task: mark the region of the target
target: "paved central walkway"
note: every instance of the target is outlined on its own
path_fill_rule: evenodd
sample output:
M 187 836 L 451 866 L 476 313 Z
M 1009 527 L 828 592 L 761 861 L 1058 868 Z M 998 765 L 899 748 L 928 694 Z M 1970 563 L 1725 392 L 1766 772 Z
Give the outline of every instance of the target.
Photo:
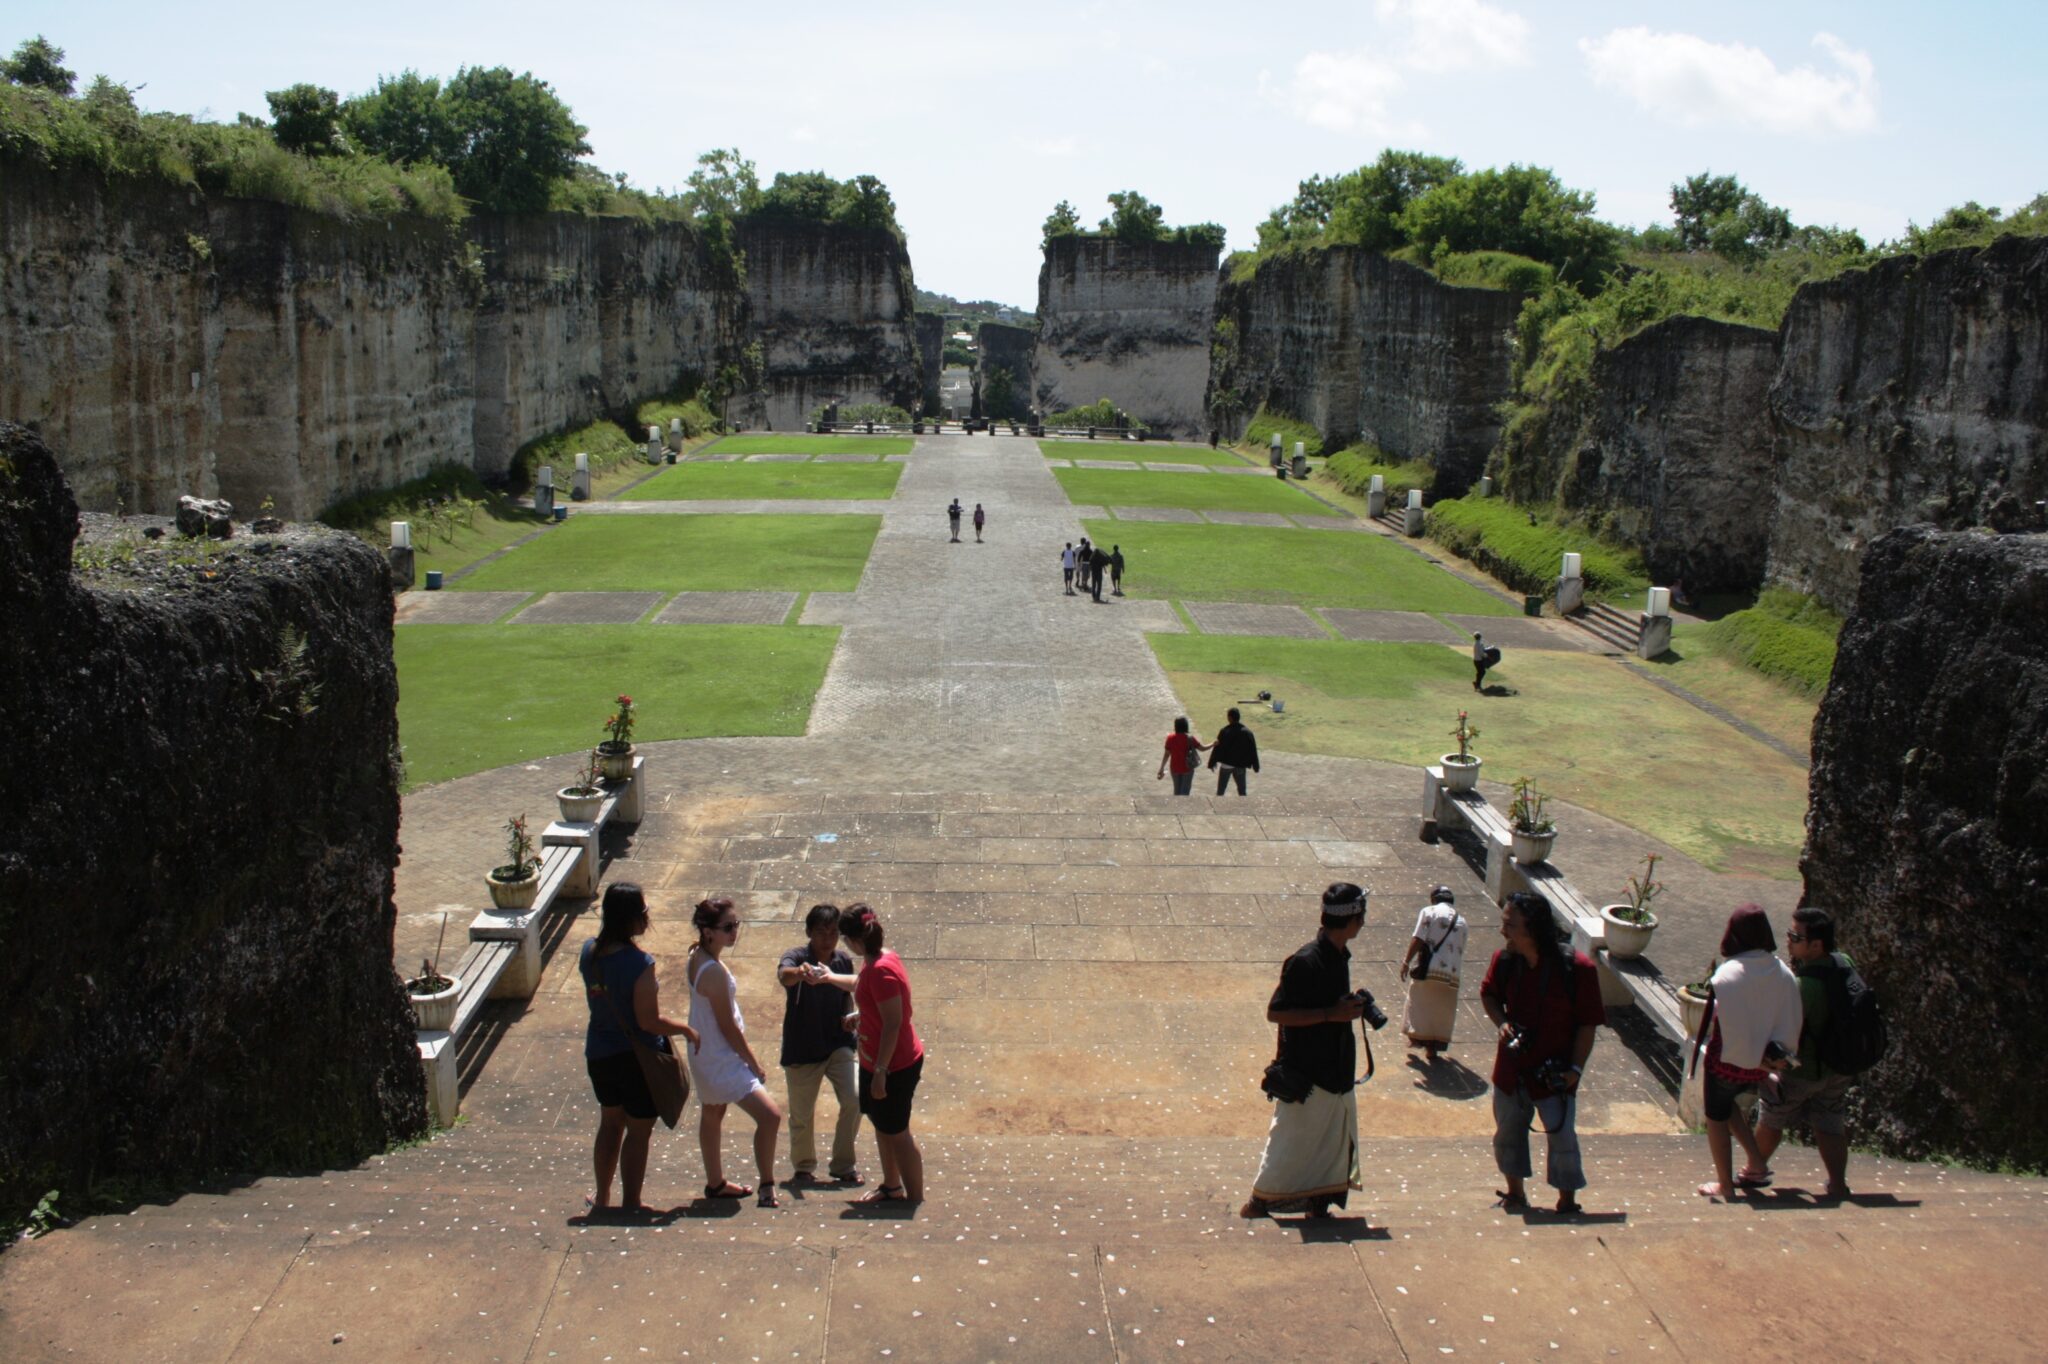
M 466 1360 L 1389 1359 L 2039 1358 L 2048 1353 L 2026 1269 L 2048 1251 L 2048 1199 L 2040 1182 L 1856 1159 L 1857 1203 L 1823 1208 L 1812 1153 L 1788 1148 L 1776 1191 L 1749 1208 L 1708 1207 L 1689 1192 L 1706 1171 L 1701 1141 L 1678 1131 L 1661 1078 L 1669 1059 L 1624 1012 L 1596 1047 L 1581 1115 L 1591 1179 L 1586 1220 L 1507 1216 L 1491 1204 L 1490 1034 L 1468 986 L 1450 1056 L 1426 1068 L 1400 1046 L 1398 959 L 1427 886 L 1449 882 L 1475 926 L 1465 965 L 1474 982 L 1498 938 L 1498 919 L 1460 848 L 1415 838 L 1419 776 L 1405 767 L 1272 754 L 1249 799 L 1167 796 L 1152 774 L 1176 703 L 1142 636 L 1178 625 L 1163 604 L 1063 597 L 1055 555 L 1080 526 L 1031 442 L 943 437 L 919 442 L 857 593 L 812 597 L 804 619 L 845 626 L 805 737 L 652 743 L 646 819 L 608 844 L 606 877 L 648 887 L 665 1004 L 680 1013 L 689 904 L 707 892 L 733 895 L 745 921 L 733 959 L 749 1028 L 780 1096 L 773 962 L 818 899 L 875 903 L 914 975 L 917 1024 L 932 1056 L 915 1121 L 928 1155 L 930 1203 L 877 1215 L 850 1206 L 850 1189 L 807 1190 L 778 1212 L 704 1200 L 694 1121 L 657 1136 L 647 1195 L 663 1216 L 634 1227 L 584 1217 L 594 1112 L 580 1054 L 586 1013 L 572 961 L 595 906 L 567 905 L 537 997 L 491 1005 L 465 1050 L 464 1124 L 424 1145 L 336 1171 L 267 1177 L 88 1222 L 0 1255 L 0 1359 L 226 1360 L 430 1357 Z M 1320 1226 L 1237 1220 L 1269 1111 L 1254 1087 L 1274 1040 L 1262 1017 L 1279 958 L 1313 933 L 1318 887 L 1341 877 L 1376 891 L 1352 970 L 1397 1019 L 1375 1038 L 1379 1074 L 1360 1092 L 1364 1185 L 1347 1219 Z M 474 912 L 499 810 L 544 807 L 572 764 L 564 757 L 479 774 L 416 793 L 405 801 L 397 952 L 415 957 L 448 914 L 458 935 Z M 1734 897 L 1784 903 L 1797 888 L 1721 878 L 1672 860 L 1672 918 L 1717 922 Z M 1566 809 L 1576 860 L 1619 871 L 1640 855 L 1643 839 L 1613 822 Z M 987 543 L 947 543 L 943 507 L 954 496 L 991 512 Z M 744 1116 L 726 1122 L 727 1172 L 752 1182 Z

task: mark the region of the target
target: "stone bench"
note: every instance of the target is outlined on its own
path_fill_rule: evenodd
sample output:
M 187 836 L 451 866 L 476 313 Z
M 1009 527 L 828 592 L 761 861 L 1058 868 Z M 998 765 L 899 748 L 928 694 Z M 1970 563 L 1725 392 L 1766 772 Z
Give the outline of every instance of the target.
M 1634 1005 L 1682 1047 L 1688 1039 L 1676 990 L 1654 966 L 1641 959 L 1612 959 L 1606 951 L 1604 922 L 1599 905 L 1579 891 L 1550 861 L 1523 864 L 1512 856 L 1512 823 L 1477 790 L 1453 792 L 1445 788 L 1443 767 L 1432 765 L 1424 768 L 1423 838 L 1433 841 L 1445 827 L 1468 830 L 1481 841 L 1485 854 L 1486 893 L 1498 904 L 1516 890 L 1530 890 L 1542 895 L 1553 907 L 1562 926 L 1570 931 L 1574 948 L 1587 954 L 1599 969 L 1603 999 L 1610 1006 Z
M 469 929 L 471 947 L 452 971 L 461 987 L 452 1026 L 447 1031 L 418 1031 L 417 1044 L 426 1083 L 431 1118 L 436 1127 L 452 1126 L 459 1111 L 459 1076 L 456 1057 L 460 1041 L 489 1000 L 530 998 L 538 991 L 543 969 L 543 928 L 558 898 L 589 899 L 598 893 L 601 833 L 608 823 L 637 824 L 640 820 L 645 757 L 635 756 L 630 777 L 607 785 L 608 793 L 592 822 L 552 821 L 541 834 L 541 880 L 532 906 L 522 910 L 480 910 Z

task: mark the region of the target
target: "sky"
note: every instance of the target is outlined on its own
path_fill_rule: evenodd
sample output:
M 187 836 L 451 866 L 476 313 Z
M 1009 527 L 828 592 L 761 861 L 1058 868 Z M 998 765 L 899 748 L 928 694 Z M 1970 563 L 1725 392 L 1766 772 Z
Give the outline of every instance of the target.
M 758 165 L 764 184 L 778 170 L 878 175 L 892 190 L 920 286 L 959 297 L 1035 307 L 1041 223 L 1062 198 L 1095 222 L 1109 192 L 1135 188 L 1164 208 L 1168 223 L 1221 222 L 1232 250 L 1255 244 L 1257 224 L 1307 176 L 1348 171 L 1393 146 L 1460 158 L 1468 168 L 1535 163 L 1596 196 L 1601 218 L 1638 226 L 1669 219 L 1669 185 L 1701 170 L 1733 174 L 1799 221 L 1853 227 L 1874 243 L 1967 200 L 2014 209 L 2048 187 L 2048 3 L 1724 0 L 1714 6 L 1569 0 L 1353 0 L 1349 3 L 1051 3 L 940 8 L 893 3 L 726 5 L 621 0 L 587 8 L 513 0 L 353 0 L 344 6 L 106 0 L 7 0 L 0 47 L 42 32 L 65 50 L 82 83 L 101 73 L 135 87 L 142 106 L 230 121 L 238 111 L 267 114 L 263 92 L 304 80 L 352 95 L 405 68 L 446 76 L 465 65 L 503 65 L 547 79 L 586 125 L 595 163 L 645 188 L 678 188 L 704 150 L 733 146 Z

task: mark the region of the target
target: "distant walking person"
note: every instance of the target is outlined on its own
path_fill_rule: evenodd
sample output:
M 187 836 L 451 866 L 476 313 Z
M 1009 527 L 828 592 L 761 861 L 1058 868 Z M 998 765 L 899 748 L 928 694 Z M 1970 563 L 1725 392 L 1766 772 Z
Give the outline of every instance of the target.
M 1436 885 L 1431 892 L 1430 903 L 1421 910 L 1400 967 L 1400 976 L 1409 983 L 1403 1029 L 1411 1045 L 1422 1047 L 1431 1063 L 1452 1039 L 1468 925 L 1455 907 L 1455 894 L 1449 886 Z
M 1216 796 L 1224 795 L 1228 784 L 1234 780 L 1240 797 L 1246 796 L 1246 770 L 1259 771 L 1260 765 L 1255 736 L 1241 721 L 1239 709 L 1232 707 L 1227 710 L 1227 721 L 1210 750 L 1209 767 L 1217 772 Z
M 1103 580 L 1109 556 L 1098 545 L 1092 548 L 1090 555 L 1090 589 L 1093 600 L 1097 603 L 1102 603 Z
M 1489 668 L 1498 663 L 1500 655 L 1498 648 L 1486 645 L 1481 634 L 1474 632 L 1472 655 L 1475 668 L 1475 674 L 1473 686 L 1475 690 L 1482 690 L 1485 675 Z
M 1170 768 L 1173 780 L 1173 791 L 1176 796 L 1190 795 L 1197 762 L 1197 755 L 1205 748 L 1199 738 L 1190 734 L 1190 723 L 1186 716 L 1175 718 L 1173 732 L 1166 738 L 1157 777 L 1163 780 Z
M 1074 595 L 1074 577 L 1076 565 L 1076 551 L 1072 542 L 1068 542 L 1060 557 L 1063 575 L 1064 590 L 1066 595 Z
M 773 1168 L 782 1115 L 763 1085 L 765 1071 L 748 1043 L 738 1002 L 736 980 L 720 958 L 736 941 L 740 925 L 733 900 L 721 897 L 699 901 L 692 918 L 700 940 L 691 950 L 686 966 L 694 993 L 690 1014 L 703 1042 L 690 1059 L 701 1106 L 700 1141 L 707 1177 L 707 1199 L 740 1199 L 755 1191 L 724 1179 L 721 1127 L 727 1106 L 738 1105 L 755 1120 L 754 1149 L 760 1178 L 758 1204 L 766 1209 L 779 1206 L 774 1189 Z
M 586 1068 L 602 1114 L 594 1148 L 595 1193 L 587 1202 L 593 1212 L 611 1210 L 614 1173 L 622 1176 L 622 1212 L 644 1213 L 641 1195 L 657 1107 L 634 1050 L 628 1027 L 643 1045 L 669 1051 L 671 1037 L 684 1036 L 694 1047 L 700 1040 L 696 1028 L 661 1013 L 654 957 L 638 947 L 636 939 L 649 929 L 649 915 L 639 886 L 621 882 L 607 886 L 602 902 L 600 931 L 581 948 L 579 967 L 590 1013 L 585 1042 Z
M 950 526 L 951 542 L 958 543 L 960 539 L 960 527 L 963 510 L 959 500 L 954 498 L 947 510 Z
M 1108 564 L 1110 572 L 1113 595 L 1119 597 L 1123 596 L 1121 585 L 1125 560 L 1120 551 L 1120 546 L 1113 545 Z
M 973 509 L 972 520 L 976 542 L 980 544 L 983 540 L 983 531 L 986 521 L 986 516 L 982 505 L 978 502 Z
M 858 1201 L 863 1203 L 922 1202 L 925 1193 L 923 1155 L 910 1129 L 912 1100 L 920 1080 L 925 1051 L 914 1027 L 910 980 L 898 954 L 884 950 L 884 929 L 872 907 L 856 903 L 842 912 L 841 925 L 848 942 L 860 948 L 863 960 L 854 996 L 858 1008 L 861 1111 L 871 1119 L 877 1135 L 881 1173 L 879 1187 Z
M 791 1183 L 808 1183 L 816 1179 L 817 1157 L 814 1130 L 816 1103 L 822 1082 L 830 1081 L 838 1106 L 829 1170 L 833 1180 L 843 1185 L 860 1185 L 855 1152 L 860 1116 L 853 1033 L 848 1024 L 856 980 L 852 958 L 840 948 L 839 910 L 828 903 L 812 906 L 805 920 L 807 942 L 786 951 L 779 960 L 778 979 L 787 993 L 780 1054 L 787 1090 L 793 1176 Z

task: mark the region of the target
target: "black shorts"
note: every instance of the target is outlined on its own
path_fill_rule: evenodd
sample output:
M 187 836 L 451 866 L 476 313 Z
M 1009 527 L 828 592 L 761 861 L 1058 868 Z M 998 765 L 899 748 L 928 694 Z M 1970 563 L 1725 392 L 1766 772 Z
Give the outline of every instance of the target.
M 923 1055 L 906 1067 L 888 1072 L 887 1098 L 877 1101 L 872 1097 L 871 1090 L 874 1071 L 862 1067 L 859 1074 L 860 1112 L 871 1119 L 878 1133 L 887 1136 L 899 1135 L 909 1128 L 913 1095 L 921 1077 Z
M 656 1106 L 636 1056 L 631 1050 L 606 1057 L 587 1059 L 586 1066 L 596 1098 L 602 1107 L 622 1107 L 629 1118 L 651 1120 L 657 1116 Z
M 1754 1093 L 1758 1086 L 1753 1082 L 1734 1082 L 1717 1077 L 1709 1070 L 1703 1077 L 1703 1104 L 1705 1115 L 1710 1121 L 1727 1122 L 1732 1117 L 1738 1097 L 1745 1093 Z

